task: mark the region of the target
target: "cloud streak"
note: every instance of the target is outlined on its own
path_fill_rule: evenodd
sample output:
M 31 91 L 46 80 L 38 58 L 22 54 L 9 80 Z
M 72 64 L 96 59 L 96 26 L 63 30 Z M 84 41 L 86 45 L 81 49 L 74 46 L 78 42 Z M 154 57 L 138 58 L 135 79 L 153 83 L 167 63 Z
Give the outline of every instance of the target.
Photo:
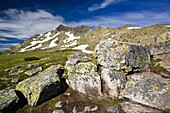
M 77 26 L 84 25 L 92 27 L 102 26 L 105 27 L 118 27 L 122 26 L 126 24 L 129 24 L 142 27 L 155 24 L 169 24 L 170 22 L 170 13 L 169 11 L 163 12 L 153 12 L 149 11 L 133 12 L 118 13 L 116 14 L 106 15 L 96 16 L 92 18 L 88 19 L 84 19 L 77 21 L 66 21 L 62 16 L 58 15 L 54 15 L 44 10 L 29 11 L 13 9 L 10 9 L 3 12 L 6 16 L 5 17 L 0 19 L 0 40 L 1 44 L 0 51 L 1 51 L 8 48 L 9 47 L 13 46 L 17 39 L 19 41 L 16 43 L 20 43 L 23 40 L 25 40 L 31 36 L 32 36 L 39 33 L 43 33 L 55 28 L 60 24 L 62 24 L 72 26 Z
M 159 13 L 161 12 L 154 12 L 144 11 L 142 12 L 133 12 L 121 13 L 116 15 L 102 16 L 98 16 L 91 19 L 79 20 L 81 21 L 75 22 L 70 22 L 66 24 L 69 24 L 70 26 L 81 25 L 85 25 L 93 27 L 99 26 L 110 27 L 118 27 L 122 26 L 126 24 L 130 24 L 132 25 L 144 27 L 145 26 L 156 24 L 169 24 L 170 22 L 169 17 L 170 19 L 170 14 L 169 12 L 165 12 Z
M 94 4 L 90 7 L 88 9 L 89 12 L 91 12 L 101 9 L 105 8 L 109 5 L 113 3 L 117 3 L 123 0 L 104 0 L 102 3 L 98 4 Z
M 21 38 L 19 39 L 25 38 L 29 38 L 29 37 L 38 33 L 43 33 L 50 30 L 51 29 L 56 28 L 59 24 L 63 24 L 64 22 L 64 18 L 61 16 L 57 15 L 53 15 L 50 13 L 44 10 L 40 10 L 38 9 L 35 11 L 29 11 L 13 9 L 9 9 L 3 12 L 3 14 L 7 17 L 0 19 L 0 28 L 1 34 L 0 32 L 0 37 Z M 7 32 L 8 31 L 10 32 Z

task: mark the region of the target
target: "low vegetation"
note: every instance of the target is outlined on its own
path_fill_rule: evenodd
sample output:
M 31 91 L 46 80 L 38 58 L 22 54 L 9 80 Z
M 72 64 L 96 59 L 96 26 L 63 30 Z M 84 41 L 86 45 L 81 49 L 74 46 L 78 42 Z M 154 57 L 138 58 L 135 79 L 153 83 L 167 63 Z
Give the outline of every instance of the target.
M 31 52 L 16 53 L 14 54 L 8 53 L 4 53 L 0 55 L 0 89 L 3 89 L 9 87 L 14 88 L 17 83 L 29 77 L 31 77 L 23 73 L 26 71 L 37 67 L 43 67 L 43 69 L 45 69 L 52 65 L 59 64 L 64 65 L 66 60 L 67 60 L 67 56 L 74 53 L 76 51 L 61 51 L 53 52 L 37 51 L 33 51 Z M 17 75 L 11 75 L 10 76 L 9 71 L 4 71 L 7 69 L 15 67 L 18 66 L 19 68 L 15 70 L 11 71 L 14 72 L 18 72 L 18 70 L 20 71 L 24 70 L 20 74 L 16 76 Z M 29 64 L 36 64 L 38 65 L 29 68 L 26 66 Z M 10 82 L 14 79 L 18 79 L 18 81 L 16 82 Z

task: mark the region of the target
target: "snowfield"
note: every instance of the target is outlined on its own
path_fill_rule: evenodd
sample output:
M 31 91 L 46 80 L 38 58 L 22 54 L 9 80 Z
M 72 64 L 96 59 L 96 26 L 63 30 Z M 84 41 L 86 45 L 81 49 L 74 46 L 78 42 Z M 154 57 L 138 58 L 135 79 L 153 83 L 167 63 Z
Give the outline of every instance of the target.
M 45 36 L 46 38 L 44 40 L 41 41 L 35 41 L 35 38 L 34 41 L 32 41 L 30 44 L 32 44 L 26 47 L 21 49 L 20 52 L 25 52 L 25 51 L 34 50 L 34 49 L 40 48 L 42 46 L 42 43 L 46 42 L 54 38 L 61 33 L 59 32 L 53 36 L 51 38 L 50 35 L 51 35 L 51 32 L 48 32 L 47 34 L 45 34 Z M 56 46 L 55 41 L 57 41 L 58 40 L 58 38 L 55 39 L 50 43 L 50 45 L 49 45 L 51 47 L 51 46 L 53 47 Z M 36 45 L 39 44 L 38 46 L 35 47 L 33 47 L 34 46 Z M 32 47 L 32 48 L 31 48 Z
M 127 29 L 129 30 L 134 29 L 140 29 L 142 27 L 128 27 Z
M 166 25 L 165 27 L 170 27 L 170 25 Z
M 69 42 L 80 38 L 80 36 L 76 37 L 77 36 L 73 36 L 75 35 L 70 33 L 71 32 L 67 32 L 64 34 L 68 36 L 69 37 L 62 41 L 65 43 L 68 43 Z
M 85 45 L 81 45 L 71 49 L 76 50 L 83 50 L 81 51 L 88 54 L 92 54 L 93 52 L 94 51 L 86 50 L 86 48 L 90 45 L 87 44 L 83 44 Z

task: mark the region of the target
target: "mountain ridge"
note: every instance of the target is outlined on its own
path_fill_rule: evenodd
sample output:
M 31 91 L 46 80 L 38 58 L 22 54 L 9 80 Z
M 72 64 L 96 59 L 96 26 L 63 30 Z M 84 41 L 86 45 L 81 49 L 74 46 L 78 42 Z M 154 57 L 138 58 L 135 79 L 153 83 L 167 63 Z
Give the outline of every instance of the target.
M 54 29 L 42 34 L 37 34 L 31 37 L 27 40 L 16 46 L 12 47 L 8 50 L 6 51 L 15 52 L 22 52 L 36 50 L 53 50 L 51 51 L 70 49 L 76 48 L 79 46 L 86 45 L 87 49 L 93 51 L 93 49 L 99 41 L 103 39 L 108 37 L 113 38 L 116 40 L 124 42 L 129 42 L 133 43 L 146 44 L 148 45 L 152 43 L 156 37 L 165 33 L 170 32 L 170 26 L 167 24 L 157 24 L 155 25 L 143 27 L 138 27 L 130 25 L 126 25 L 119 28 L 105 28 L 101 26 L 95 28 L 91 28 L 87 26 L 82 26 L 70 27 L 68 26 L 60 25 L 55 29 Z M 83 50 L 85 49 L 84 47 Z

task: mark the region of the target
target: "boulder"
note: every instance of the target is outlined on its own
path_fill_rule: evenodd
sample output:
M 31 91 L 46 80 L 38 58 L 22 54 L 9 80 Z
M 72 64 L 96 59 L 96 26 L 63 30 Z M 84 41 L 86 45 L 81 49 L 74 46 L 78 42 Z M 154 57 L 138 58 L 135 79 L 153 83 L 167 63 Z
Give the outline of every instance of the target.
M 24 72 L 24 70 L 19 69 L 17 70 L 11 70 L 9 73 L 9 75 L 18 75 Z
M 124 42 L 120 42 L 110 38 L 108 39 L 102 40 L 96 47 L 95 49 L 95 53 L 97 58 L 98 64 L 102 65 L 104 67 L 111 67 L 115 69 L 116 70 L 124 70 L 125 72 L 136 71 L 144 70 L 144 69 L 148 68 L 148 67 L 150 63 L 150 55 L 149 51 L 150 51 L 148 47 L 146 46 L 135 44 L 128 43 Z
M 121 108 L 120 105 L 116 105 L 114 106 L 110 106 L 106 108 L 107 112 L 110 113 L 124 113 Z
M 63 72 L 63 68 L 59 66 L 54 65 L 44 70 L 46 71 L 41 72 L 36 76 L 34 76 L 24 80 L 17 84 L 16 89 L 18 91 L 22 92 L 25 97 L 28 101 L 28 104 L 32 106 L 41 103 L 54 96 L 58 94 L 62 91 L 66 89 L 66 84 L 62 81 L 60 80 L 61 72 Z
M 136 103 L 128 102 L 125 102 L 121 103 L 121 109 L 126 113 L 163 113 L 163 112 L 156 109 L 147 107 Z
M 3 89 L 5 90 L 1 90 L 0 93 L 0 112 L 5 112 L 9 109 L 10 110 L 14 109 L 17 105 L 19 99 L 14 89 Z
M 130 76 L 128 81 L 126 84 L 125 88 L 123 92 L 123 97 L 127 98 L 138 103 L 148 106 L 164 110 L 169 109 L 170 109 L 170 81 L 161 77 L 160 75 L 155 74 L 151 72 L 143 72 L 141 73 L 136 73 Z
M 170 53 L 170 32 L 167 32 L 155 38 L 154 42 L 150 44 L 150 49 L 151 47 L 150 51 L 151 49 L 150 53 L 153 55 L 156 55 Z
M 42 67 L 38 67 L 33 69 L 32 69 L 25 72 L 25 74 L 30 75 L 30 76 L 35 74 L 41 71 L 42 71 L 43 68 Z
M 87 61 L 91 58 L 87 55 L 83 54 L 75 54 L 68 57 L 68 61 L 66 62 L 66 66 L 65 66 L 68 72 L 68 80 L 70 87 L 74 90 L 78 91 L 80 93 L 90 97 L 97 97 L 97 98 L 101 96 L 101 80 L 99 74 L 97 72 L 97 66 L 94 64 Z
M 110 68 L 102 68 L 101 77 L 103 81 L 104 85 L 103 86 L 103 94 L 104 92 L 106 96 L 111 98 L 113 99 L 117 99 L 119 96 L 119 92 L 120 92 L 124 89 L 126 81 L 126 79 L 125 75 L 123 71 L 115 71 L 114 69 Z
M 77 64 L 79 62 L 86 62 L 91 60 L 90 55 L 89 54 L 81 53 L 83 54 L 77 53 L 72 55 L 71 54 L 68 58 L 68 62 L 67 60 L 66 65 L 67 68 L 70 66 Z

